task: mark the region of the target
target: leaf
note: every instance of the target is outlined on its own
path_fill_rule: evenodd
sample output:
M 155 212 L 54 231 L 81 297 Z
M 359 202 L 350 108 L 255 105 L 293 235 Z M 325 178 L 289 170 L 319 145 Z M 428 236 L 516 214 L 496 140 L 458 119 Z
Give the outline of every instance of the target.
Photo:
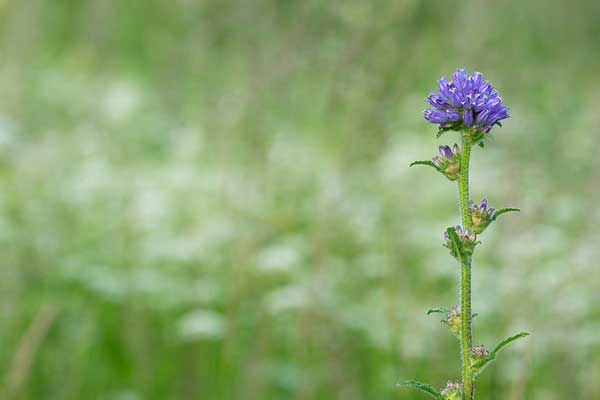
M 453 130 L 452 128 L 442 128 L 440 127 L 436 135 L 436 138 L 438 138 L 442 136 L 442 135 L 448 131 Z
M 520 212 L 521 210 L 517 208 L 503 208 L 498 210 L 497 210 L 492 218 L 492 221 L 495 221 L 497 217 L 505 213 L 510 212 Z
M 513 341 L 517 340 L 523 337 L 525 337 L 531 335 L 527 332 L 521 332 L 517 334 L 510 337 L 499 343 L 496 347 L 490 354 L 491 355 L 493 354 L 494 356 L 504 347 Z
M 447 230 L 448 235 L 451 240 L 450 239 L 451 246 L 452 244 L 451 252 L 458 255 L 462 258 L 464 255 L 464 250 L 462 245 L 462 241 L 459 238 L 456 232 L 456 228 L 454 227 L 448 227 Z
M 427 315 L 429 315 L 433 313 L 439 313 L 447 315 L 450 311 L 448 308 L 444 307 L 436 307 L 429 310 L 428 309 Z
M 425 165 L 433 167 L 437 171 L 441 171 L 440 168 L 431 161 L 425 160 L 417 160 L 419 161 L 415 161 L 408 166 L 411 167 L 414 165 Z
M 397 384 L 397 386 L 402 387 L 412 387 L 420 390 L 429 394 L 434 398 L 438 400 L 443 400 L 443 397 L 439 391 L 432 386 L 418 381 L 412 380 L 408 380 Z
M 521 332 L 509 337 L 503 341 L 499 343 L 489 355 L 481 360 L 474 364 L 473 367 L 475 369 L 476 373 L 480 373 L 487 365 L 489 363 L 495 360 L 497 353 L 504 347 L 510 343 L 523 337 L 529 336 L 529 333 L 525 332 Z

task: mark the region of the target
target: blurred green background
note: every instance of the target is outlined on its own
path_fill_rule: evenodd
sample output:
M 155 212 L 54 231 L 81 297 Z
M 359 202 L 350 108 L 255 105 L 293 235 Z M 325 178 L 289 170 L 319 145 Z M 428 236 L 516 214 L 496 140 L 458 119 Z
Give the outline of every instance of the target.
M 0 3 L 0 379 L 1 399 L 248 399 L 423 399 L 423 394 L 394 387 L 398 381 L 412 377 L 439 386 L 460 376 L 458 343 L 435 318 L 424 315 L 429 307 L 457 303 L 459 268 L 441 245 L 441 231 L 458 220 L 456 187 L 426 168 L 407 168 L 410 161 L 432 157 L 437 145 L 457 141 L 455 132 L 435 140 L 436 129 L 421 118 L 427 95 L 439 78 L 459 67 L 482 71 L 504 97 L 512 115 L 485 149 L 474 150 L 471 193 L 476 201 L 486 196 L 495 207 L 518 206 L 524 211 L 504 217 L 486 232 L 474 261 L 475 342 L 491 346 L 511 334 L 527 329 L 533 335 L 508 348 L 478 381 L 479 398 L 489 400 L 600 399 L 600 1 L 342 1 L 44 0 L 4 1 Z

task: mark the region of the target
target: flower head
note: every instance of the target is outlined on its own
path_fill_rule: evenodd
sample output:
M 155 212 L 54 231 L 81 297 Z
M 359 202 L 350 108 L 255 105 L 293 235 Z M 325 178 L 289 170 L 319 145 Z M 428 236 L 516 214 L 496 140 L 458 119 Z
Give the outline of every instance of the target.
M 479 205 L 471 201 L 469 207 L 473 231 L 478 234 L 483 232 L 487 226 L 491 223 L 494 217 L 495 213 L 495 208 L 487 208 L 487 199 L 484 198 Z
M 448 233 L 446 230 L 443 235 L 444 241 L 445 241 L 444 246 L 450 249 L 450 254 L 456 258 L 458 258 L 462 255 L 466 255 L 468 256 L 472 255 L 474 248 L 478 243 L 476 234 L 468 228 L 463 229 L 461 226 L 456 226 L 454 229 L 458 238 L 460 242 L 455 245 L 454 240 Z M 462 250 L 462 254 L 456 249 Z
M 463 396 L 463 387 L 462 383 L 458 381 L 454 382 L 449 380 L 446 385 L 440 392 L 445 400 L 462 400 Z
M 460 168 L 460 148 L 456 143 L 452 147 L 445 145 L 439 146 L 439 150 L 440 156 L 433 156 L 432 161 L 447 178 L 452 181 L 458 179 Z
M 499 122 L 509 117 L 508 112 L 509 108 L 502 104 L 503 100 L 488 81 L 483 81 L 481 73 L 477 72 L 468 75 L 465 69 L 457 69 L 449 82 L 444 76 L 439 81 L 439 93 L 431 92 L 427 99 L 432 108 L 425 109 L 424 118 L 434 124 L 439 124 L 441 130 L 459 130 L 464 129 L 469 133 L 473 143 L 478 142 Z

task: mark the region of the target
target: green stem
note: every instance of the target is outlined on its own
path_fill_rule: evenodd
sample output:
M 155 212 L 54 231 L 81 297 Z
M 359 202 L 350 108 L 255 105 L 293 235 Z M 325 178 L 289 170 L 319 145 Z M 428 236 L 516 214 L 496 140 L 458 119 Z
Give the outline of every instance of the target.
M 461 321 L 460 334 L 462 361 L 462 377 L 465 396 L 465 400 L 474 400 L 474 379 L 473 372 L 471 368 L 472 330 L 471 293 L 471 257 L 465 257 L 461 262 Z M 463 132 L 462 135 L 462 148 L 459 179 L 458 178 L 460 210 L 463 230 L 471 227 L 469 211 L 469 166 L 471 145 Z

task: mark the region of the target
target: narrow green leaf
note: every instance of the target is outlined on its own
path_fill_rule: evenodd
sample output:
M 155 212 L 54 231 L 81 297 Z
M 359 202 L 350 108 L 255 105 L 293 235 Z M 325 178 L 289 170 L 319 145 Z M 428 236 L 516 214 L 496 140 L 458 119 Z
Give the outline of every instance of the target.
M 427 315 L 429 315 L 433 313 L 439 313 L 447 315 L 450 311 L 448 308 L 444 307 L 436 307 L 429 310 L 428 309 Z
M 458 254 L 461 258 L 464 256 L 464 250 L 462 246 L 462 242 L 459 238 L 456 232 L 456 228 L 454 227 L 448 227 L 447 230 L 448 235 L 451 240 L 452 247 L 454 247 L 450 250 L 454 253 Z
M 517 334 L 510 337 L 499 343 L 496 347 L 490 354 L 491 355 L 493 354 L 494 356 L 504 347 L 513 341 L 514 341 L 523 337 L 529 336 L 529 333 L 525 332 L 521 332 Z
M 520 209 L 516 208 L 503 208 L 496 211 L 492 219 L 492 221 L 495 221 L 497 217 L 505 213 L 510 212 L 520 212 Z
M 412 387 L 420 390 L 427 393 L 437 400 L 443 400 L 443 397 L 439 391 L 432 386 L 418 381 L 412 380 L 406 380 L 396 385 L 402 387 Z
M 442 135 L 452 129 L 450 128 L 439 128 L 439 129 L 437 133 L 436 138 L 440 138 Z
M 495 360 L 497 353 L 504 347 L 510 343 L 523 337 L 529 336 L 529 333 L 525 332 L 521 332 L 517 334 L 512 336 L 511 336 L 498 344 L 490 354 L 486 357 L 473 365 L 473 367 L 477 373 L 482 372 L 485 367 L 491 362 Z
M 425 165 L 433 167 L 436 171 L 440 171 L 440 168 L 431 161 L 425 160 L 417 160 L 419 161 L 415 161 L 408 166 L 411 167 L 415 165 Z

